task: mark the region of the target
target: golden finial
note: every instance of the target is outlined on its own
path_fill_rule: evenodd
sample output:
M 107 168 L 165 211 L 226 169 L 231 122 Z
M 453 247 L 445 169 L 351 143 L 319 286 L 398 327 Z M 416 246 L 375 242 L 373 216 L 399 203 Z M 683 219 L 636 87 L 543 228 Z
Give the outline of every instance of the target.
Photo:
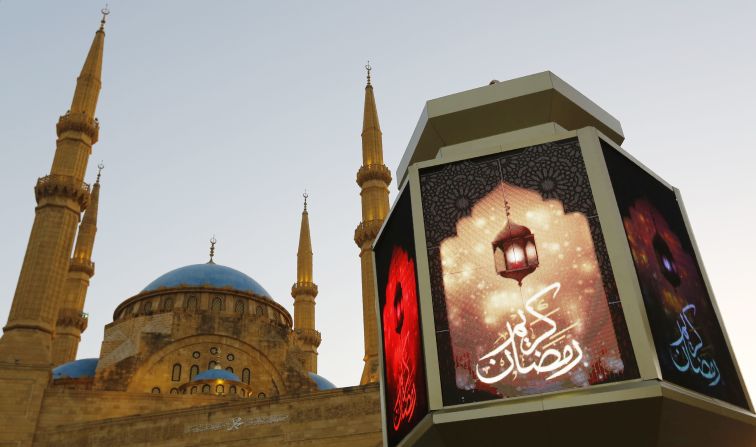
M 370 86 L 371 84 L 371 73 L 372 67 L 370 64 L 369 60 L 368 59 L 366 66 L 365 64 L 365 68 L 367 71 L 367 85 Z
M 307 209 L 307 200 L 309 196 L 306 189 L 305 190 L 303 194 L 304 202 L 304 210 L 306 213 Z
M 96 183 L 98 183 L 99 185 L 101 174 L 101 172 L 104 168 L 105 167 L 102 161 L 97 165 L 98 171 L 96 179 Z
M 106 22 L 106 16 L 110 14 L 110 9 L 109 11 L 108 6 L 107 2 L 105 6 L 101 11 L 102 15 L 101 24 L 100 30 L 104 30 L 104 26 Z
M 214 257 L 215 249 L 215 245 L 217 241 L 214 234 L 210 240 L 211 245 L 210 250 L 210 259 L 208 263 L 209 264 L 214 264 L 213 257 Z

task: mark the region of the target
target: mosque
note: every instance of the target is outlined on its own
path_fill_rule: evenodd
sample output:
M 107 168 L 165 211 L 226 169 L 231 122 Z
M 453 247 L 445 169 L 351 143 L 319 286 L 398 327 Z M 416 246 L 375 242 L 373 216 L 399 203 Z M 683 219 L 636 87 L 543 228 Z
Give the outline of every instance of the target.
M 91 186 L 83 181 L 88 162 L 98 138 L 99 124 L 95 114 L 100 89 L 106 9 L 78 78 L 70 110 L 60 117 L 56 127 L 58 139 L 50 174 L 37 180 L 35 217 L 4 334 L 0 340 L 0 445 L 26 446 L 95 445 L 240 445 L 375 446 L 381 444 L 377 333 L 371 245 L 387 213 L 390 172 L 383 162 L 381 134 L 369 71 L 366 88 L 362 143 L 363 163 L 356 176 L 361 190 L 362 218 L 353 235 L 361 257 L 365 363 L 360 386 L 339 389 L 317 373 L 321 334 L 315 326 L 315 307 L 318 288 L 313 277 L 313 262 L 306 196 L 301 221 L 295 282 L 290 293 L 294 300 L 293 316 L 255 280 L 236 269 L 214 263 L 214 239 L 207 263 L 182 266 L 160 276 L 115 308 L 112 322 L 106 325 L 99 358 L 75 359 L 81 335 L 87 328 L 87 315 L 83 312 L 87 289 L 96 269 L 91 257 L 97 229 L 100 174 Z

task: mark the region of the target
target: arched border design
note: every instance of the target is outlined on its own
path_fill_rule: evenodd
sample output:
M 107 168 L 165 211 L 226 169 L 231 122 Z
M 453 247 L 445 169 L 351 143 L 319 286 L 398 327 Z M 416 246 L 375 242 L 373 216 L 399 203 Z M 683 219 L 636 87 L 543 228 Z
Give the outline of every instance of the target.
M 262 351 L 245 342 L 224 336 L 213 335 L 209 334 L 197 334 L 177 340 L 154 353 L 144 362 L 132 376 L 127 387 L 127 392 L 143 392 L 146 390 L 137 388 L 134 384 L 143 383 L 146 376 L 152 369 L 166 357 L 176 351 L 198 343 L 214 343 L 217 345 L 225 345 L 238 352 L 244 352 L 254 359 L 256 364 L 260 365 L 265 372 L 269 374 L 281 389 L 279 394 L 286 394 L 286 383 L 281 373 Z

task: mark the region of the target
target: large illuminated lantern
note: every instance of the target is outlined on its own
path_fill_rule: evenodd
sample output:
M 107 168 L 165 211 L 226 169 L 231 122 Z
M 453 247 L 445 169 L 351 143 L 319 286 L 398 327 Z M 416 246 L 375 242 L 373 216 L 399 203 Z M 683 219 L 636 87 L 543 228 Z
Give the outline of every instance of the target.
M 746 446 L 756 445 L 756 420 L 682 210 L 678 193 L 628 156 L 620 146 L 624 138 L 618 121 L 549 71 L 428 101 L 396 173 L 400 194 L 374 244 L 381 347 L 384 444 L 390 447 L 487 445 L 501 443 L 537 446 L 543 445 Z

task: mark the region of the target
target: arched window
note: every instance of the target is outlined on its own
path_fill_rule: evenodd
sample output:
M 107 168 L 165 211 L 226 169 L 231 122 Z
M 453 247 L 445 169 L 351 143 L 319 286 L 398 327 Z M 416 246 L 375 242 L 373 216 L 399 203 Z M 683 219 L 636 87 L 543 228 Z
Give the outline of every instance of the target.
M 248 368 L 244 368 L 242 372 L 242 381 L 247 384 L 251 383 L 250 382 L 250 371 Z
M 236 386 L 232 385 L 231 385 L 229 390 L 230 392 L 230 394 L 234 394 L 234 396 L 237 392 Z
M 260 399 L 264 399 L 266 396 L 264 392 L 260 392 L 257 397 Z
M 159 387 L 156 387 L 152 388 L 151 392 L 153 393 L 151 394 L 160 394 L 160 389 Z
M 211 360 L 208 364 L 208 369 L 210 370 L 214 369 L 217 364 L 217 362 L 213 360 Z
M 233 371 L 233 367 L 229 366 L 225 368 L 227 372 L 228 371 L 232 373 L 235 371 Z
M 208 384 L 204 384 L 202 388 L 202 393 L 209 393 L 210 391 L 210 385 Z
M 186 302 L 185 307 L 188 310 L 197 310 L 197 296 L 195 295 L 190 295 L 186 298 Z
M 198 389 L 197 386 L 192 386 L 191 391 L 190 389 L 190 394 L 196 394 Z
M 214 297 L 212 303 L 211 310 L 216 312 L 218 311 L 222 311 L 223 309 L 223 301 L 221 297 Z
M 256 311 L 255 312 L 257 316 L 262 316 L 264 312 L 264 310 L 262 306 L 261 305 L 257 305 L 256 307 Z
M 170 390 L 170 394 L 173 394 L 178 395 L 179 393 L 178 389 L 177 388 L 173 388 Z
M 168 311 L 172 310 L 173 306 L 173 301 L 172 297 L 167 297 L 163 302 L 163 309 L 164 311 Z
M 146 314 L 150 313 L 152 309 L 152 302 L 148 301 L 149 302 L 144 303 L 143 308 L 143 312 Z
M 219 384 L 220 385 L 217 385 L 215 390 L 216 392 L 216 394 L 224 394 L 224 386 Z
M 177 382 L 181 380 L 181 365 L 177 363 L 173 365 L 172 372 L 172 381 L 176 381 Z
M 235 304 L 235 308 L 234 310 L 236 313 L 243 314 L 245 309 L 244 302 L 241 300 L 237 300 Z
M 190 369 L 190 376 L 189 378 L 190 380 L 194 378 L 199 372 L 199 366 L 197 365 L 192 365 Z

